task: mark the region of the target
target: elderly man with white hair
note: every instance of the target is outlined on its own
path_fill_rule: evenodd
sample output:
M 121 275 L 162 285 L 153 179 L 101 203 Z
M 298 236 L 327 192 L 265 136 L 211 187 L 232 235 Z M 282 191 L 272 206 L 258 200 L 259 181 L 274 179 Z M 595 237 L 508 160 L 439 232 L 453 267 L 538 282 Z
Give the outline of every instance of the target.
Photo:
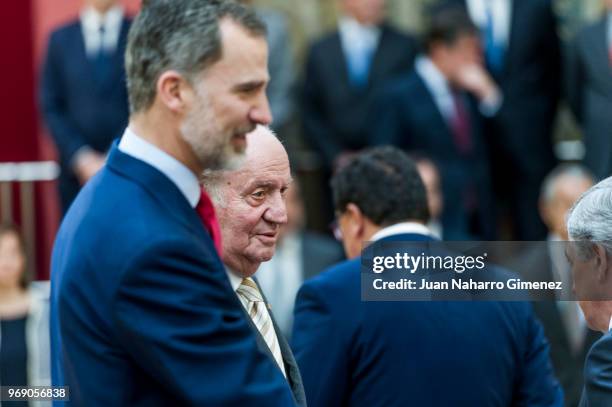
M 214 203 L 221 230 L 223 251 L 221 256 L 226 269 L 231 286 L 244 308 L 251 326 L 255 333 L 260 350 L 274 360 L 291 387 L 296 403 L 301 406 L 306 404 L 302 381 L 297 364 L 289 346 L 273 318 L 270 308 L 257 283 L 252 277 L 258 269 L 261 263 L 270 260 L 274 253 L 281 226 L 287 223 L 287 213 L 285 203 L 285 195 L 292 181 L 287 153 L 282 144 L 268 127 L 260 125 L 253 131 L 247 134 L 247 147 L 244 160 L 236 164 L 233 170 L 223 170 L 207 171 L 203 177 L 203 182 Z
M 569 212 L 567 223 L 569 237 L 572 242 L 567 248 L 567 257 L 571 264 L 574 278 L 574 290 L 589 326 L 593 329 L 604 333 L 601 339 L 594 344 L 587 356 L 584 369 L 585 383 L 580 406 L 612 406 L 612 243 L 612 176 L 600 182 L 584 193 Z

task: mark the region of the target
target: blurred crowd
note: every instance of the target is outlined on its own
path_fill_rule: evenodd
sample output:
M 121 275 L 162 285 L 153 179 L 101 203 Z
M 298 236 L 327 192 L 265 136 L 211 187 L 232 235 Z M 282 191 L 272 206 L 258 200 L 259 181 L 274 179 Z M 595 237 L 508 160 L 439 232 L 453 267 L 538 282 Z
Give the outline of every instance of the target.
M 255 6 L 268 29 L 270 83 L 267 92 L 273 118 L 272 127 L 286 146 L 296 183 L 286 198 L 288 220 L 271 261 L 263 263 L 258 273 L 259 283 L 271 303 L 280 329 L 288 336 L 292 332 L 294 299 L 302 282 L 343 258 L 341 246 L 332 239 L 335 214 L 329 179 L 360 151 L 371 146 L 392 145 L 406 151 L 415 162 L 426 189 L 430 216 L 428 227 L 440 238 L 450 240 L 566 240 L 565 215 L 576 199 L 595 182 L 612 174 L 612 0 L 601 0 L 602 16 L 560 40 L 559 18 L 550 0 L 430 0 L 422 10 L 420 32 L 409 32 L 389 24 L 388 6 L 384 0 L 337 0 L 339 15 L 331 30 L 298 51 L 289 17 L 277 9 Z M 56 146 L 61 170 L 57 189 L 65 213 L 82 186 L 104 166 L 108 150 L 125 129 L 129 114 L 124 55 L 131 19 L 115 0 L 86 0 L 78 18 L 51 33 L 41 72 L 39 100 L 44 122 Z M 45 338 L 34 338 L 33 332 L 47 332 L 48 315 L 45 285 L 31 284 L 26 271 L 25 246 L 17 227 L 9 225 L 0 228 L 0 381 L 3 385 L 25 383 L 36 385 L 49 381 L 49 367 L 42 360 L 49 346 Z M 569 405 L 577 405 L 582 387 L 581 368 L 587 350 L 597 336 L 587 328 L 577 306 L 551 302 L 535 307 L 551 345 L 551 356 Z M 569 108 L 582 136 L 584 152 L 561 156 L 555 152 L 555 121 L 562 105 Z M 2 369 L 10 364 L 18 369 Z

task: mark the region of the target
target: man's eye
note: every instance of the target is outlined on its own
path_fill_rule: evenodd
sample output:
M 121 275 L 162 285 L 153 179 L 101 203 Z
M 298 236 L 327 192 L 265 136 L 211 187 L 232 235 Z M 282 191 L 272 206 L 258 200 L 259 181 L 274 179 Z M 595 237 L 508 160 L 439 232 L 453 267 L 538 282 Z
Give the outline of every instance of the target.
M 256 191 L 251 194 L 252 197 L 256 199 L 261 199 L 265 197 L 265 191 L 261 190 L 263 191 Z

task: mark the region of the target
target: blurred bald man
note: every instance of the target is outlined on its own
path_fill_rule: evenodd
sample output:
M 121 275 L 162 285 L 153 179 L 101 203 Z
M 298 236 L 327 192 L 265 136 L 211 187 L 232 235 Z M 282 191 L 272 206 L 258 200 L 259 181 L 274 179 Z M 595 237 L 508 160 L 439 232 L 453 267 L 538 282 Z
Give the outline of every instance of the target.
M 268 127 L 258 126 L 255 130 L 247 135 L 247 147 L 244 161 L 236 164 L 236 168 L 232 170 L 207 171 L 203 178 L 205 188 L 210 194 L 215 206 L 221 229 L 223 248 L 222 258 L 231 285 L 244 308 L 246 316 L 256 336 L 260 351 L 269 356 L 277 365 L 291 387 L 296 404 L 306 406 L 305 396 L 299 369 L 289 346 L 273 318 L 270 307 L 253 277 L 262 262 L 269 261 L 274 254 L 281 226 L 287 223 L 286 195 L 292 181 L 287 153 L 280 142 Z

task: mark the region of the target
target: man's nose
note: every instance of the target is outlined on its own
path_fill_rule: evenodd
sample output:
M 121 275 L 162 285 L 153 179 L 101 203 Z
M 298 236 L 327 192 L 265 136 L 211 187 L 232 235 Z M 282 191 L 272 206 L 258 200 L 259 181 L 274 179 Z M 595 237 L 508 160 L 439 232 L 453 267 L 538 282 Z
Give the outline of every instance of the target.
M 285 201 L 281 194 L 276 194 L 269 207 L 264 214 L 264 219 L 270 223 L 281 224 L 286 224 L 288 219 L 287 214 Z
M 272 121 L 272 116 L 267 97 L 264 91 L 261 95 L 257 100 L 256 103 L 252 108 L 250 112 L 250 119 L 254 122 L 258 124 L 265 125 L 269 125 Z

